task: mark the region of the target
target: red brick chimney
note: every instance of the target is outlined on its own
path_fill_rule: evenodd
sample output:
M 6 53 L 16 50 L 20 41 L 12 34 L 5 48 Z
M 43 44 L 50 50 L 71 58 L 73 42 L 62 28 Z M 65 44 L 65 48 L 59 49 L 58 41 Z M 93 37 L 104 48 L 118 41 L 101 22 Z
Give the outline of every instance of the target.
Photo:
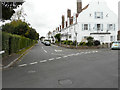
M 61 24 L 60 26 L 60 33 L 61 31 Z
M 120 40 L 120 29 L 118 32 L 118 40 Z
M 68 22 L 66 20 L 66 27 L 68 27 Z
M 61 29 L 61 24 L 60 26 L 60 31 Z
M 70 18 L 71 18 L 71 10 L 69 8 L 67 11 L 67 17 Z
M 73 15 L 70 19 L 70 25 L 74 24 L 73 23 Z
M 79 14 L 82 10 L 82 0 L 77 0 L 77 13 Z
M 62 30 L 64 27 L 65 16 L 63 15 L 62 15 Z

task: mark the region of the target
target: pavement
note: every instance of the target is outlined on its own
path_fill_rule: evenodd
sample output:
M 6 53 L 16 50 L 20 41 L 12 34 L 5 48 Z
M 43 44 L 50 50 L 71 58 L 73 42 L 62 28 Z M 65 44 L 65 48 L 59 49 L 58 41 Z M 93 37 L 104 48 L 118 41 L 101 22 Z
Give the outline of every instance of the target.
M 3 88 L 117 88 L 118 86 L 118 51 L 116 50 L 102 49 L 91 49 L 83 50 L 69 49 L 53 45 L 51 46 L 46 46 L 42 44 L 40 42 L 34 46 L 29 52 L 21 58 L 18 62 L 8 69 L 2 71 L 3 83 Z

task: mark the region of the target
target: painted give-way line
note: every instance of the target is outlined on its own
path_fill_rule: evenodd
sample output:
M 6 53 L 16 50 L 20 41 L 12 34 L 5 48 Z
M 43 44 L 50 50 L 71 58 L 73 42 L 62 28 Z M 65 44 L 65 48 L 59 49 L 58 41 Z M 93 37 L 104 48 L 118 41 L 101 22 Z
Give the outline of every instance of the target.
M 51 58 L 51 59 L 48 60 L 50 61 L 55 60 L 53 59 L 55 58 Z
M 37 62 L 34 62 L 32 63 L 29 64 L 32 65 L 39 63 Z
M 61 59 L 61 57 L 57 57 L 56 59 Z
M 47 60 L 42 60 L 44 61 L 39 61 L 42 63 L 47 62 Z
M 19 67 L 23 67 L 28 65 L 26 64 L 21 64 L 23 65 L 19 65 Z

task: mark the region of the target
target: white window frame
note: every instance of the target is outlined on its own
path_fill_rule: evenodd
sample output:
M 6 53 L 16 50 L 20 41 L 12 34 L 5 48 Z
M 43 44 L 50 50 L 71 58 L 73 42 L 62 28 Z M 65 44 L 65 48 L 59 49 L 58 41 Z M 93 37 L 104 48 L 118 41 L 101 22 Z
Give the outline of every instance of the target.
M 95 24 L 95 29 L 96 31 L 104 31 L 104 29 L 103 24 Z M 99 30 L 98 29 L 98 25 L 100 25 L 100 26 Z
M 95 19 L 103 19 L 103 12 L 95 12 Z
M 91 30 L 91 25 L 89 24 L 82 24 L 82 31 L 86 31 Z
M 89 25 L 88 24 L 84 24 L 84 30 L 89 30 Z
M 107 30 L 110 31 L 115 31 L 115 24 L 107 24 Z

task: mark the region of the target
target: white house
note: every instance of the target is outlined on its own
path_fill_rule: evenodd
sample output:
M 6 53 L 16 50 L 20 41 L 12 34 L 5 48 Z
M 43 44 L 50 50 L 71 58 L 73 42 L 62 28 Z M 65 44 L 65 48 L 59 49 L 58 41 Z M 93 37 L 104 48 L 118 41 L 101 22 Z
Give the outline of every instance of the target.
M 71 10 L 68 10 L 67 13 L 68 13 L 67 17 L 67 21 L 65 22 L 64 16 L 62 16 L 62 24 L 63 28 L 58 32 L 57 32 L 52 36 L 55 36 L 55 34 L 61 33 L 61 40 L 70 40 L 74 41 L 76 40 L 77 42 L 86 41 L 86 38 L 90 36 L 94 38 L 95 40 L 99 40 L 102 43 L 110 43 L 117 40 L 118 26 L 118 20 L 117 15 L 108 8 L 107 3 L 103 0 L 91 0 L 91 1 L 88 5 L 83 8 L 82 7 L 82 0 L 77 0 L 77 14 L 73 13 L 75 14 L 72 16 L 71 15 Z M 72 18 L 72 22 L 71 20 Z
M 77 41 L 80 42 L 84 39 L 86 39 L 86 37 L 90 36 L 94 37 L 95 40 L 98 40 L 102 42 L 100 43 L 109 43 L 113 41 L 116 41 L 117 40 L 118 24 L 118 20 L 117 15 L 110 10 L 107 6 L 106 2 L 102 0 L 92 0 L 92 2 L 90 2 L 88 8 L 80 13 L 77 19 L 78 23 L 77 21 L 77 35 L 78 33 L 77 37 Z

